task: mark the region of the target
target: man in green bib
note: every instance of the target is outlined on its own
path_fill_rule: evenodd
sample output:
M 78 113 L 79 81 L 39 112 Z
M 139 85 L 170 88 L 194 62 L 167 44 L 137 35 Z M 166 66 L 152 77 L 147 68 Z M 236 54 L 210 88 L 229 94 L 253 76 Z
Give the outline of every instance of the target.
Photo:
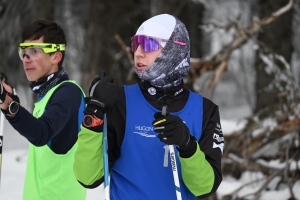
M 67 43 L 64 32 L 60 26 L 54 22 L 43 20 L 38 20 L 23 29 L 22 36 L 22 42 L 19 46 L 19 55 L 23 63 L 24 70 L 33 92 L 38 99 L 34 106 L 32 114 L 22 107 L 19 99 L 13 87 L 8 84 L 6 74 L 0 73 L 0 107 L 9 123 L 22 135 L 30 142 L 23 197 L 23 200 L 84 200 L 86 197 L 86 189 L 80 186 L 73 174 L 72 168 L 74 160 L 74 154 L 77 148 L 77 139 L 81 124 L 85 107 L 84 98 L 84 93 L 80 87 L 73 80 L 69 80 L 68 76 L 62 65 L 65 55 L 65 51 Z

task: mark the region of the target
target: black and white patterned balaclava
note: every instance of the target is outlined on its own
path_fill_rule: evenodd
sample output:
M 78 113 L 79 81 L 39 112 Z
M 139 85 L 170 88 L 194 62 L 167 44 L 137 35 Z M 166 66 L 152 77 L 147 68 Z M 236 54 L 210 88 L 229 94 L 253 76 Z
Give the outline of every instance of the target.
M 62 67 L 58 72 L 53 73 L 37 81 L 34 81 L 30 83 L 30 88 L 32 89 L 33 93 L 39 97 L 45 96 L 46 93 L 56 85 L 57 85 L 57 83 L 62 81 L 63 80 L 68 80 L 68 76 L 66 72 Z
M 159 55 L 153 63 L 146 70 L 142 71 L 136 71 L 138 76 L 141 80 L 145 80 L 150 82 L 154 86 L 161 88 L 166 88 L 179 85 L 182 80 L 187 76 L 190 66 L 190 44 L 188 32 L 184 24 L 180 20 L 175 17 L 171 15 L 166 14 L 162 14 L 151 18 L 144 22 L 137 31 L 136 35 L 145 35 L 169 40 L 167 43 L 162 45 L 163 49 Z M 161 38 L 161 35 L 165 35 L 166 29 L 162 26 L 167 24 L 162 20 L 174 20 L 175 18 L 174 28 L 173 32 L 170 32 L 171 36 L 168 38 Z M 174 41 L 183 42 L 187 44 L 184 46 L 174 43 Z M 146 28 L 147 24 L 151 24 L 151 28 L 147 27 Z M 147 30 L 149 30 L 150 34 L 147 34 Z M 140 30 L 142 30 L 140 34 Z

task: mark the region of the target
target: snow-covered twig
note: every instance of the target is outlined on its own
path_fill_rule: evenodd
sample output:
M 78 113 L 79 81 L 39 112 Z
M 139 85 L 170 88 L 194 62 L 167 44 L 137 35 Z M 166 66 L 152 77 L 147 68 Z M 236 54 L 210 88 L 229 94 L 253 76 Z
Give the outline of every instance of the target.
M 233 199 L 234 195 L 235 197 L 237 193 L 245 187 L 251 185 L 260 181 L 266 180 L 265 179 L 265 177 L 259 179 L 257 179 L 249 182 L 241 186 L 229 194 L 228 194 L 222 198 L 225 200 L 226 199 Z
M 269 184 L 274 178 L 282 173 L 283 173 L 284 169 L 280 169 L 282 170 L 279 170 L 275 172 L 267 178 L 267 179 L 264 183 L 260 188 L 259 190 L 254 193 L 254 194 L 254 198 L 252 199 L 259 199 L 259 196 L 260 198 L 262 192 L 266 189 Z M 246 199 L 247 196 L 253 195 L 253 194 L 249 193 L 251 194 L 248 194 L 244 196 L 240 197 L 240 199 Z

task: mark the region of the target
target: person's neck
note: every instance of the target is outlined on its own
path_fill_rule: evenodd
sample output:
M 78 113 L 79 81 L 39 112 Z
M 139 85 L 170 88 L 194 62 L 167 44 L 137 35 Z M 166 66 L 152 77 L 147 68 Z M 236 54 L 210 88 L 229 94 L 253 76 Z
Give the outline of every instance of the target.
M 59 71 L 58 69 L 57 71 L 55 71 L 43 76 L 44 77 L 40 77 L 38 80 L 34 81 L 32 81 L 36 84 L 39 84 L 47 81 L 57 74 Z
M 65 80 L 68 80 L 68 76 L 65 71 L 66 70 L 62 69 L 58 71 L 50 74 L 42 78 L 37 81 L 34 81 L 30 83 L 30 87 L 34 93 L 38 96 L 43 96 L 54 86 Z

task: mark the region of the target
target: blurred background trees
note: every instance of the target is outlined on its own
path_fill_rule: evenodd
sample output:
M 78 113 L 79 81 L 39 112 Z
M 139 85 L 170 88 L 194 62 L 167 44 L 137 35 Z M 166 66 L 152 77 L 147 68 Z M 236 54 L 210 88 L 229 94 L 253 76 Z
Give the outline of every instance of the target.
M 8 75 L 10 83 L 16 87 L 18 92 L 24 94 L 28 108 L 32 106 L 33 101 L 17 50 L 18 45 L 21 41 L 21 31 L 27 25 L 38 19 L 55 20 L 65 31 L 68 42 L 64 67 L 71 78 L 76 80 L 87 92 L 91 79 L 102 70 L 114 77 L 114 83 L 119 86 L 140 81 L 135 74 L 131 63 L 130 40 L 141 23 L 152 16 L 162 13 L 172 14 L 185 23 L 190 34 L 191 46 L 191 70 L 189 76 L 185 81 L 187 87 L 211 99 L 220 106 L 221 118 L 226 119 L 237 118 L 246 120 L 244 128 L 225 137 L 225 143 L 223 169 L 225 175 L 229 174 L 238 179 L 244 170 L 262 171 L 270 180 L 275 173 L 281 177 L 280 183 L 286 183 L 287 188 L 300 177 L 299 167 L 286 173 L 258 163 L 258 159 L 265 162 L 275 160 L 285 163 L 286 168 L 293 162 L 299 162 L 300 98 L 299 84 L 300 70 L 299 66 L 300 58 L 300 0 L 145 0 L 116 0 L 112 1 L 92 0 L 29 0 L 25 1 L 13 0 L 0 0 L 0 71 Z M 282 8 L 286 8 L 285 12 L 277 13 Z M 233 198 L 235 194 L 230 194 L 227 198 Z M 277 150 L 272 149 L 276 144 Z

